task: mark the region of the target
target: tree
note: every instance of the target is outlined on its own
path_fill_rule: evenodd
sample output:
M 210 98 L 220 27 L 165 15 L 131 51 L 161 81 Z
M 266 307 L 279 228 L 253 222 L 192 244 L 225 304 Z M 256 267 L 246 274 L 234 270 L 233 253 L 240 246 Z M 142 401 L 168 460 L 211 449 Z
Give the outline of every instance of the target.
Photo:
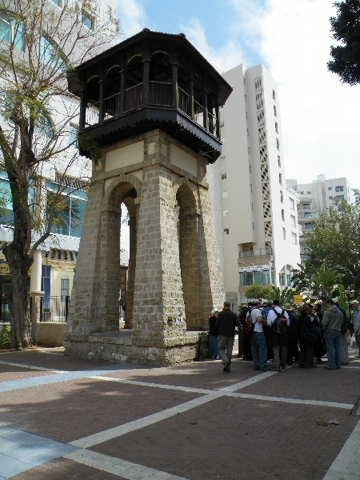
M 272 287 L 269 285 L 254 285 L 250 286 L 246 289 L 245 294 L 247 298 L 256 299 L 268 299 L 272 298 Z
M 341 284 L 347 289 L 360 290 L 360 207 L 343 202 L 336 207 L 324 212 L 315 223 L 315 230 L 306 236 L 305 242 L 308 258 L 295 274 L 293 280 L 297 288 L 303 291 L 308 290 L 311 294 L 318 295 L 324 294 L 329 295 L 336 285 Z
M 337 17 L 330 17 L 331 29 L 334 37 L 341 45 L 331 46 L 331 53 L 332 59 L 328 63 L 329 70 L 339 75 L 344 82 L 353 85 L 360 82 L 360 0 L 344 0 L 340 2 L 334 2 L 337 9 Z
M 86 25 L 82 22 L 84 13 L 73 1 L 63 2 L 64 6 L 60 8 L 45 0 L 0 0 L 0 15 L 10 27 L 1 35 L 0 50 L 0 81 L 2 88 L 2 102 L 0 122 L 0 167 L 6 171 L 9 180 L 13 210 L 13 240 L 2 249 L 11 270 L 13 296 L 12 327 L 16 348 L 31 346 L 30 291 L 29 273 L 35 251 L 50 235 L 52 224 L 64 200 L 61 177 L 65 177 L 79 158 L 74 143 L 68 141 L 71 124 L 78 117 L 78 103 L 67 91 L 66 73 L 72 66 L 82 62 L 108 42 L 111 23 Z M 59 190 L 49 197 L 46 206 L 46 188 L 43 181 L 44 177 L 54 178 L 57 174 Z

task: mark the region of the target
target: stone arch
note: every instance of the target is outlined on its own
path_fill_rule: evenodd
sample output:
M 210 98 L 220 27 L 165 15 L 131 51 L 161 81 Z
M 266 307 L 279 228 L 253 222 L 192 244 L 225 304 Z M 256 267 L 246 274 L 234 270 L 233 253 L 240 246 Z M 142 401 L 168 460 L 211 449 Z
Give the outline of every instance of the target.
M 105 312 L 104 317 L 105 330 L 112 331 L 119 329 L 119 321 L 120 301 L 119 294 L 121 282 L 120 256 L 121 212 L 121 204 L 127 202 L 127 205 L 134 206 L 132 211 L 136 228 L 136 217 L 135 206 L 138 193 L 134 184 L 124 175 L 113 180 L 106 193 L 102 207 L 100 232 L 101 230 L 101 235 L 98 254 L 98 266 L 97 271 L 99 272 L 98 287 L 99 297 L 97 307 L 99 312 Z M 133 251 L 132 269 L 131 273 L 133 277 L 136 261 L 136 251 Z M 132 328 L 132 318 L 127 315 L 125 327 Z M 130 298 L 131 306 L 130 311 L 132 312 L 133 293 Z M 126 298 L 126 310 L 128 310 L 129 298 Z M 130 280 L 130 271 L 127 278 Z M 139 182 L 135 181 L 138 187 Z
M 186 323 L 188 329 L 196 330 L 202 327 L 203 323 L 201 303 L 201 280 L 200 257 L 199 232 L 199 217 L 197 209 L 197 204 L 195 195 L 188 183 L 183 183 L 179 187 L 176 193 L 176 197 L 178 212 L 178 229 L 179 257 L 185 309 Z

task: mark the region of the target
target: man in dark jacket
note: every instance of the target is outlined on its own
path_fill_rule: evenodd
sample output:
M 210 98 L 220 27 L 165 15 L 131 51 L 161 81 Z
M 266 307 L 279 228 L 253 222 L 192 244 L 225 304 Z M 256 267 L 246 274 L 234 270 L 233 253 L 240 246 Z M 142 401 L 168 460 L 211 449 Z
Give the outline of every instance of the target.
M 218 313 L 217 321 L 218 343 L 219 353 L 224 365 L 223 372 L 230 372 L 231 363 L 235 332 L 235 328 L 237 325 L 237 319 L 236 314 L 231 311 L 229 302 L 224 302 L 224 306 L 222 311 Z

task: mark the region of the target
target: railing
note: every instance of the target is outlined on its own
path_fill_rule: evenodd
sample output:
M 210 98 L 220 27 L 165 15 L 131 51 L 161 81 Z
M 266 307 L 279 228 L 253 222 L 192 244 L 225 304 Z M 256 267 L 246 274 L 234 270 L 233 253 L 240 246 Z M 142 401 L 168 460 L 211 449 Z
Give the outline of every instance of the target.
M 267 256 L 271 255 L 271 250 L 269 249 L 255 249 L 257 250 L 241 251 L 239 253 L 239 257 L 242 258 L 246 257 L 247 258 L 252 257 L 263 256 Z
M 194 100 L 194 119 L 200 126 L 205 127 L 204 122 L 204 107 L 198 101 Z
M 90 105 L 88 105 L 86 109 L 85 122 L 85 126 L 91 126 L 99 123 L 99 102 L 95 102 Z
M 153 105 L 159 105 L 170 106 L 173 104 L 172 83 L 170 82 L 157 82 L 151 81 L 149 85 L 149 103 Z
M 85 114 L 85 127 L 91 126 L 97 124 L 101 121 L 110 119 L 116 116 L 144 106 L 144 84 L 141 82 L 133 86 L 129 87 L 124 90 L 124 97 L 122 101 L 121 91 L 104 98 L 102 107 L 103 119 L 100 119 L 99 110 L 99 102 L 94 102 L 87 106 Z M 202 127 L 207 129 L 211 134 L 217 136 L 217 116 L 209 110 L 205 115 L 205 106 L 193 98 L 193 113 L 192 110 L 192 98 L 190 93 L 178 86 L 178 108 L 188 115 L 198 124 Z M 173 84 L 169 82 L 149 81 L 149 92 L 148 104 L 153 105 L 170 107 L 174 105 L 173 92 Z
M 70 296 L 63 296 L 59 297 L 53 296 L 52 297 L 42 298 L 40 300 L 40 322 L 66 322 L 68 318 L 70 300 Z
M 120 93 L 116 93 L 112 95 L 105 98 L 104 97 L 103 104 L 104 116 L 104 120 L 106 120 L 115 116 L 121 112 L 121 104 L 120 106 L 121 99 L 121 95 Z
M 138 107 L 143 105 L 143 84 L 142 82 L 126 89 L 125 90 L 125 111 L 134 110 L 132 109 L 138 108 Z
M 188 93 L 180 87 L 178 87 L 178 96 L 179 108 L 188 115 L 190 116 L 192 115 L 191 102 L 191 97 L 189 93 Z

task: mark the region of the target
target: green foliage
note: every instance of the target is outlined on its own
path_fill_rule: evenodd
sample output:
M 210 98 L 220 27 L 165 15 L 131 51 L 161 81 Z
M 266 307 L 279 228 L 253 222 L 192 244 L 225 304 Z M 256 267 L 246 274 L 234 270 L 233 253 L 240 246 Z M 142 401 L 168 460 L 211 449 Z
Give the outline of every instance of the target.
M 271 299 L 272 297 L 272 286 L 266 285 L 252 285 L 246 289 L 245 294 L 247 298 L 256 299 Z
M 13 344 L 12 339 L 11 330 L 10 326 L 6 325 L 0 329 L 0 349 L 3 348 L 8 348 L 12 346 Z
M 332 60 L 328 62 L 328 66 L 329 70 L 339 75 L 344 82 L 353 85 L 360 82 L 360 24 L 359 20 L 360 16 L 360 0 L 342 0 L 334 3 L 337 8 L 337 16 L 330 18 L 331 27 L 334 39 L 340 43 L 331 47 L 331 52 Z
M 338 285 L 343 285 L 345 289 L 360 290 L 360 210 L 358 206 L 350 205 L 344 202 L 336 208 L 332 208 L 322 214 L 316 222 L 314 231 L 306 236 L 305 245 L 308 257 L 304 265 L 295 272 L 293 282 L 296 288 L 303 292 L 307 291 L 313 295 L 331 295 L 332 290 Z
M 293 297 L 298 292 L 294 289 L 289 287 L 280 288 L 272 285 L 252 285 L 246 289 L 245 294 L 247 298 L 257 299 L 261 299 L 269 301 L 276 299 L 282 304 L 293 303 Z

